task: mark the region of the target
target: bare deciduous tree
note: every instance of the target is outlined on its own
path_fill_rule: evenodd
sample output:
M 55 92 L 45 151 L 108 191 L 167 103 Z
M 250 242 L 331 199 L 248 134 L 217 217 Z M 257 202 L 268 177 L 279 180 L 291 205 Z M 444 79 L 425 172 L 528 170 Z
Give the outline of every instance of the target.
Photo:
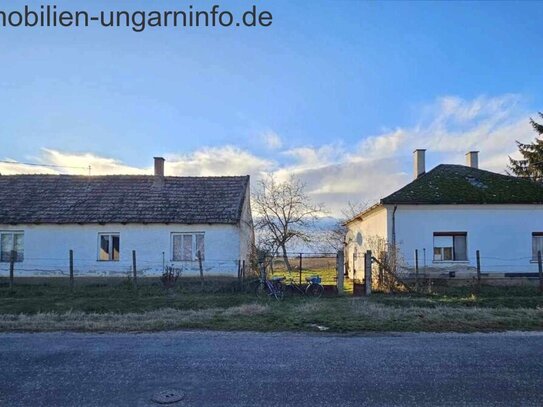
M 369 206 L 367 202 L 355 203 L 349 201 L 346 207 L 341 210 L 341 217 L 334 222 L 331 227 L 324 231 L 321 238 L 322 243 L 326 251 L 331 250 L 335 252 L 344 249 L 347 230 L 345 223 L 363 211 Z
M 277 181 L 273 175 L 269 175 L 258 181 L 253 197 L 253 206 L 257 218 L 255 226 L 259 232 L 259 245 L 270 253 L 275 254 L 280 251 L 283 257 L 288 271 L 292 270 L 287 253 L 287 245 L 296 239 L 307 243 L 310 239 L 309 229 L 313 226 L 319 215 L 323 213 L 322 205 L 313 203 L 305 190 L 305 184 L 293 177 L 283 182 Z

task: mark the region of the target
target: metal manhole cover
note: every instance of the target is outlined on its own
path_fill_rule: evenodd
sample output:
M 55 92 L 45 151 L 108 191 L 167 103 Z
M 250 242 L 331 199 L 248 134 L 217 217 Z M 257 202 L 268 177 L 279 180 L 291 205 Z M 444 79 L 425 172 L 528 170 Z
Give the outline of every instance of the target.
M 172 390 L 164 390 L 154 394 L 150 401 L 160 404 L 171 404 L 176 403 L 180 401 L 184 398 L 184 394 L 182 391 Z

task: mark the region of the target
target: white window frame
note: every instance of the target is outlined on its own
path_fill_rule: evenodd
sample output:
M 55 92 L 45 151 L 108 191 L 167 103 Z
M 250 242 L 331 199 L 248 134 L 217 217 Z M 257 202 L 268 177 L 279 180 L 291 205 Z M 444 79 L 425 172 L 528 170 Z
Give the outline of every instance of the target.
M 97 242 L 97 261 L 102 262 L 116 262 L 120 261 L 121 253 L 121 247 L 120 249 L 121 244 L 120 233 L 118 232 L 99 232 Z M 101 240 L 102 236 L 109 236 L 108 243 L 110 249 L 109 259 L 101 259 Z M 119 250 L 117 259 L 114 258 L 113 247 L 113 241 L 112 236 L 118 237 L 119 241 Z
M 10 254 L 12 250 L 15 250 L 15 235 L 22 235 L 23 237 L 23 248 L 20 256 L 17 252 L 16 257 L 14 262 L 19 263 L 23 262 L 24 260 L 24 231 L 20 230 L 2 230 L 4 231 L 0 231 L 0 251 L 1 249 L 1 240 L 3 235 L 11 235 L 12 237 L 12 247 L 9 252 Z M 2 260 L 1 257 L 1 252 L 0 255 L 0 262 L 3 263 L 10 263 L 10 259 L 10 255 L 7 260 Z
M 200 234 L 203 238 L 203 245 L 204 249 L 202 255 L 202 260 L 205 260 L 206 244 L 205 232 L 199 232 L 172 232 L 170 240 L 170 258 L 171 262 L 193 262 L 198 261 L 197 252 L 197 241 L 196 236 Z M 180 259 L 175 259 L 174 256 L 175 255 L 174 248 L 174 237 L 179 236 L 186 236 L 188 235 L 192 236 L 192 260 Z
M 432 260 L 436 263 L 449 263 L 447 262 L 464 263 L 469 262 L 468 255 L 468 232 L 434 232 L 433 235 Z M 465 238 L 466 250 L 466 258 L 458 260 L 455 257 L 455 253 L 454 238 L 457 236 L 462 236 Z M 435 246 L 436 237 L 450 237 L 452 240 L 452 246 Z M 445 249 L 449 248 L 451 249 L 451 255 L 452 259 L 443 259 Z M 441 259 L 435 259 L 435 249 L 441 249 Z

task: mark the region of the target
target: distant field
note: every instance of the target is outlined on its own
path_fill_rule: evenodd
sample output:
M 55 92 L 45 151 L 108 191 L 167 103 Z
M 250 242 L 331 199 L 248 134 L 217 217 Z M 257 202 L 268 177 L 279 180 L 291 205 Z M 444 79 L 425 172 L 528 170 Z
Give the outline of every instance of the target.
M 336 261 L 335 257 L 302 257 L 302 269 L 301 278 L 302 284 L 305 284 L 306 278 L 316 275 L 321 277 L 323 285 L 337 285 L 336 268 Z M 299 263 L 299 258 L 294 257 L 289 259 L 293 271 L 289 274 L 285 262 L 281 259 L 276 259 L 271 268 L 273 271 L 272 276 L 285 276 L 289 279 L 291 278 L 298 284 L 300 280 Z M 353 290 L 353 286 L 352 281 L 345 279 L 344 282 L 344 292 L 347 294 L 352 294 Z

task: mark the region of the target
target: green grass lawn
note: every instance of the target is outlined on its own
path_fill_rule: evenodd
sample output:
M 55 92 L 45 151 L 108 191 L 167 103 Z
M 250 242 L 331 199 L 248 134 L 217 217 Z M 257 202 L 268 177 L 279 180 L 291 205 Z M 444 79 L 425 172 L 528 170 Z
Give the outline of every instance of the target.
M 258 300 L 251 293 L 209 293 L 187 292 L 179 289 L 167 292 L 157 285 L 147 285 L 135 290 L 126 283 L 116 286 L 90 286 L 76 287 L 73 292 L 67 287 L 36 285 L 21 285 L 14 288 L 0 287 L 0 331 L 41 331 L 64 330 L 87 331 L 149 331 L 173 329 L 206 329 L 274 331 L 310 331 L 325 330 L 331 332 L 398 331 L 454 331 L 463 332 L 501 330 L 543 330 L 543 298 L 535 288 L 497 288 L 483 287 L 477 296 L 468 289 L 450 289 L 430 295 L 376 294 L 369 298 L 345 296 L 314 299 L 295 296 L 280 302 L 273 300 Z

